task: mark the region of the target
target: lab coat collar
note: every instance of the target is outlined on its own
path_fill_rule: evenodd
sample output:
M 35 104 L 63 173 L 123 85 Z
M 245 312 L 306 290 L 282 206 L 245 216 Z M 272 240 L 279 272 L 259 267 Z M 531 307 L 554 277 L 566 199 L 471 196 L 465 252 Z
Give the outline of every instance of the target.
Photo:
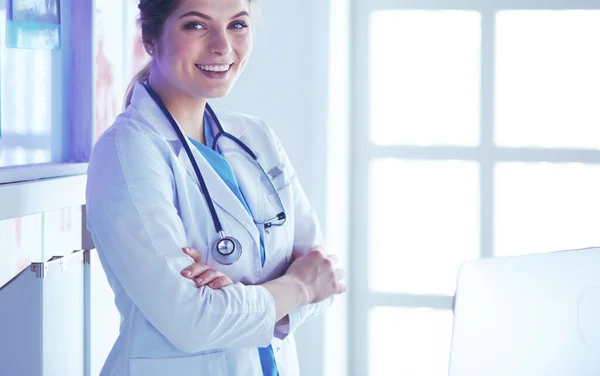
M 134 86 L 131 103 L 134 107 L 148 122 L 156 131 L 169 141 L 178 141 L 178 136 L 165 115 L 151 97 L 142 83 L 136 82 Z M 220 120 L 224 130 L 237 138 L 241 138 L 246 131 L 246 126 L 242 123 L 236 123 L 224 121 L 219 117 L 218 111 L 215 111 Z M 215 135 L 219 132 L 213 123 L 213 134 Z
M 214 204 L 229 214 L 244 226 L 258 245 L 259 233 L 252 218 L 240 201 L 193 144 L 186 139 L 185 141 L 188 145 L 203 177 Z M 189 176 L 197 184 L 200 190 L 200 185 L 192 164 L 175 131 L 167 118 L 141 83 L 137 82 L 134 88 L 131 103 L 134 107 L 153 129 L 171 143 L 174 151 L 184 166 Z M 245 131 L 244 124 L 228 123 L 222 124 L 223 128 L 237 137 L 241 137 Z M 232 234 L 228 228 L 224 228 L 225 234 Z M 226 226 L 221 218 L 222 226 Z

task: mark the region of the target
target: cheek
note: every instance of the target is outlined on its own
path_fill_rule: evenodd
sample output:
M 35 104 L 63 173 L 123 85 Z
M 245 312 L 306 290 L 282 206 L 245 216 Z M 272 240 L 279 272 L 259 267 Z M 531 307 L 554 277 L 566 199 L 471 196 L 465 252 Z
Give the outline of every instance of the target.
M 173 40 L 169 47 L 170 53 L 172 60 L 181 60 L 181 59 L 185 60 L 189 57 L 190 53 L 193 48 L 193 44 L 186 39 L 182 38 L 178 38 Z
M 252 51 L 253 45 L 253 40 L 251 36 L 247 36 L 249 37 L 240 38 L 237 42 L 237 49 L 239 58 L 243 60 L 247 60 L 249 57 Z
M 193 45 L 192 41 L 187 37 L 178 33 L 169 33 L 165 34 L 161 44 L 162 45 L 163 57 L 168 63 L 169 65 L 178 64 L 178 61 L 187 59 L 190 54 L 190 50 Z

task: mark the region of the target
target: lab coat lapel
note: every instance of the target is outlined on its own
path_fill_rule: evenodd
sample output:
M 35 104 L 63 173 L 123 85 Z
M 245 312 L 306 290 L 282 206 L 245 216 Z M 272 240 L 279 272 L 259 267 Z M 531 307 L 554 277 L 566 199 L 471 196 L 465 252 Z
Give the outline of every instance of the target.
M 186 140 L 204 180 L 211 198 L 216 207 L 220 208 L 245 227 L 255 240 L 259 237 L 258 231 L 250 215 L 240 201 L 208 162 L 201 154 L 196 147 Z M 185 168 L 188 174 L 200 190 L 200 184 L 191 162 L 184 148 L 179 147 L 178 157 Z M 225 234 L 231 234 L 231 230 L 226 228 L 222 220 Z
M 241 224 L 258 244 L 259 235 L 255 224 L 243 205 L 217 173 L 196 148 L 186 139 L 185 141 L 189 147 L 203 177 L 212 200 L 215 206 L 228 213 L 233 219 Z M 192 164 L 175 131 L 159 107 L 150 96 L 143 85 L 136 83 L 131 102 L 154 130 L 170 142 L 173 150 L 191 178 L 200 190 L 200 185 Z M 221 220 L 225 233 L 233 236 L 231 232 Z

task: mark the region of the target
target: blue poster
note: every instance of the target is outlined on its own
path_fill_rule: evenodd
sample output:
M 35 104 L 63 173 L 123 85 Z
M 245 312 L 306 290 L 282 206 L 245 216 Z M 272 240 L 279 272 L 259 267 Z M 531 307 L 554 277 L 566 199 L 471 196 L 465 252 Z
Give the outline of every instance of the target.
M 61 45 L 60 20 L 60 9 L 59 0 L 8 0 L 7 19 L 6 44 L 7 48 L 40 49 L 60 49 Z

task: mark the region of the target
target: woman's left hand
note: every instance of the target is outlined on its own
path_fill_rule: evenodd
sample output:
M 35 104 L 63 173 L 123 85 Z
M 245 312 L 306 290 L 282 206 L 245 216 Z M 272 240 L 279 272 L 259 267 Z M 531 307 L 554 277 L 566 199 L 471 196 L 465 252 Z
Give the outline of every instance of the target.
M 194 281 L 197 287 L 200 287 L 206 285 L 212 289 L 219 289 L 233 284 L 232 280 L 221 272 L 202 263 L 200 254 L 197 250 L 187 247 L 182 250 L 194 260 L 194 264 L 190 265 L 181 271 L 181 275 Z

